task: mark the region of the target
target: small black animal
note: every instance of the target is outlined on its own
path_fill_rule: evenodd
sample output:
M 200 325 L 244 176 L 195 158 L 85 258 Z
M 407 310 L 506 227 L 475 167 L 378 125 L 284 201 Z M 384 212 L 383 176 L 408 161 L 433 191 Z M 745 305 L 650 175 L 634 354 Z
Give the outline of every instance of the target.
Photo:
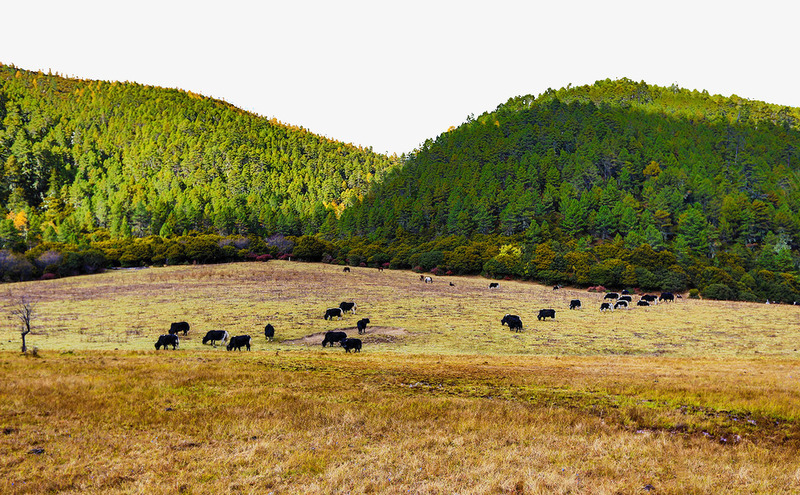
M 490 283 L 489 286 L 490 289 L 497 288 L 499 285 L 499 283 Z
M 573 300 L 572 301 L 571 299 L 569 308 L 570 310 L 575 309 L 580 309 L 581 307 L 581 301 L 577 299 Z
M 159 351 L 162 346 L 166 350 L 167 346 L 172 346 L 173 350 L 176 350 L 179 346 L 179 340 L 177 335 L 173 334 L 168 334 L 166 335 L 161 335 L 155 344 L 155 349 Z
M 523 325 L 519 316 L 518 315 L 506 314 L 501 321 L 501 325 L 508 325 L 510 330 L 520 332 L 518 331 L 522 331 Z
M 350 311 L 352 314 L 356 314 L 357 306 L 355 302 L 341 302 L 339 306 L 340 309 L 344 312 Z
M 367 325 L 367 324 L 371 323 L 369 318 L 365 318 L 360 320 L 357 322 L 357 329 L 359 334 L 361 334 L 365 333 Z
M 212 330 L 207 332 L 207 333 L 202 340 L 202 344 L 206 345 L 205 344 L 211 341 L 211 345 L 214 346 L 216 341 L 221 341 L 222 344 L 224 344 L 228 341 L 229 335 L 227 331 L 221 330 Z
M 343 270 L 343 272 L 349 272 L 351 271 L 349 267 L 344 267 Z
M 272 341 L 274 336 L 275 331 L 274 327 L 270 324 L 267 324 L 264 331 L 266 339 L 269 341 Z
M 453 287 L 456 285 L 452 282 L 449 282 L 449 284 L 452 288 Z
M 184 336 L 186 336 L 190 328 L 189 323 L 185 322 L 173 322 L 170 327 L 169 334 L 176 334 L 182 331 Z
M 329 331 L 325 333 L 324 338 L 322 342 L 322 346 L 324 347 L 328 344 L 332 345 L 337 342 L 341 342 L 347 338 L 346 332 L 336 331 Z
M 231 338 L 227 346 L 228 351 L 235 349 L 239 351 L 241 350 L 241 347 L 245 346 L 249 352 L 251 349 L 250 342 L 251 344 L 251 337 L 248 335 L 243 335 L 241 336 L 235 336 Z
M 347 338 L 341 341 L 340 345 L 345 349 L 346 353 L 349 353 L 351 349 L 355 352 L 360 352 L 362 346 L 362 342 L 360 339 L 352 338 Z
M 555 318 L 555 310 L 553 309 L 540 309 L 538 316 L 537 314 L 537 319 L 541 321 L 548 317 Z
M 341 308 L 328 308 L 325 313 L 324 318 L 325 320 L 332 319 L 336 317 L 340 319 L 342 318 L 343 312 Z

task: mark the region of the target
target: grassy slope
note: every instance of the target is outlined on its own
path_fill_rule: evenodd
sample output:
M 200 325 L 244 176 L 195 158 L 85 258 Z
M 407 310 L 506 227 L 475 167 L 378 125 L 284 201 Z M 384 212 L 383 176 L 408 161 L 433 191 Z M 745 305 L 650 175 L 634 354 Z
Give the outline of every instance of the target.
M 232 335 L 248 333 L 258 338 L 255 349 L 297 350 L 298 346 L 280 343 L 333 329 L 355 329 L 355 320 L 368 316 L 379 334 L 365 336 L 368 352 L 470 354 L 662 355 L 680 357 L 747 357 L 796 358 L 800 333 L 800 307 L 748 303 L 681 300 L 675 303 L 608 313 L 598 311 L 602 295 L 566 289 L 555 291 L 548 287 L 522 282 L 501 282 L 499 289 L 489 291 L 487 280 L 477 277 L 436 278 L 433 284 L 422 284 L 415 273 L 354 268 L 348 275 L 335 265 L 274 262 L 113 271 L 100 275 L 5 286 L 5 313 L 22 294 L 37 302 L 38 317 L 30 342 L 43 350 L 98 349 L 150 350 L 158 335 L 165 333 L 172 321 L 187 320 L 193 329 L 181 344 L 184 349 L 198 349 L 205 330 L 226 328 Z M 346 300 L 359 303 L 358 315 L 331 321 L 321 319 L 325 309 Z M 0 349 L 17 350 L 19 337 L 13 322 L 0 329 Z M 509 333 L 499 322 L 506 312 L 521 315 L 526 328 L 522 334 Z M 268 321 L 276 327 L 278 343 L 266 345 L 263 340 L 263 327 Z M 540 308 L 555 308 L 556 320 L 537 321 L 536 316 Z M 569 299 L 582 299 L 583 310 L 568 311 Z
M 798 307 L 682 300 L 671 305 L 604 314 L 597 311 L 600 296 L 515 282 L 501 282 L 499 290 L 489 292 L 487 280 L 476 278 L 439 279 L 425 286 L 414 273 L 358 269 L 346 275 L 336 266 L 272 262 L 260 264 L 160 268 L 6 286 L 5 305 L 24 294 L 36 300 L 39 315 L 28 343 L 39 348 L 41 359 L 18 355 L 19 338 L 10 319 L 1 332 L 0 373 L 0 492 L 147 493 L 371 493 L 632 493 L 652 484 L 659 493 L 782 493 L 800 490 L 800 382 L 796 352 Z M 360 356 L 290 341 L 335 328 L 351 328 L 362 315 L 373 321 Z M 201 332 L 214 327 L 257 336 L 253 353 L 232 353 L 200 345 Z M 178 351 L 153 351 L 152 344 L 172 320 L 187 319 L 194 327 Z M 324 309 L 343 300 L 357 300 L 360 314 L 329 323 L 321 319 Z M 505 311 L 520 314 L 527 327 L 523 334 L 512 334 L 498 323 Z M 534 313 L 543 306 L 557 309 L 556 321 L 537 322 Z M 277 327 L 278 342 L 266 343 L 260 331 L 267 320 Z M 568 300 L 578 295 L 585 303 L 582 311 L 566 311 Z

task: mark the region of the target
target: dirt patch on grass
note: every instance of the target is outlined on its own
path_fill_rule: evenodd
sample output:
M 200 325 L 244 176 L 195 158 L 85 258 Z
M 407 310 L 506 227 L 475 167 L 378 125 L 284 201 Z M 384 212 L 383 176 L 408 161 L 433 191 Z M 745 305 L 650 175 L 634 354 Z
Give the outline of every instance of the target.
M 364 342 L 381 343 L 388 343 L 395 342 L 398 338 L 409 334 L 404 328 L 396 327 L 376 326 L 367 328 L 365 333 L 360 335 L 352 327 L 344 328 L 336 328 L 331 331 L 344 331 L 352 338 L 361 338 Z M 318 332 L 296 339 L 282 341 L 282 344 L 297 345 L 320 345 L 324 338 L 325 332 Z

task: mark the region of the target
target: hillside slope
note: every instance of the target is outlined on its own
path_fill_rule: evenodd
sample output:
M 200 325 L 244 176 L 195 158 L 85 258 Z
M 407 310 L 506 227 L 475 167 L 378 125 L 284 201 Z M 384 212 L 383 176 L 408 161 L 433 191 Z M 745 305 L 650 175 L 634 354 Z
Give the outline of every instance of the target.
M 410 236 L 427 241 L 453 235 L 463 241 L 451 241 L 449 245 L 469 245 L 467 239 L 500 236 L 520 251 L 495 267 L 482 266 L 485 272 L 583 284 L 604 283 L 615 285 L 685 288 L 719 282 L 734 287 L 746 272 L 755 269 L 797 273 L 800 238 L 800 129 L 800 110 L 677 88 L 662 88 L 623 79 L 514 99 L 431 140 L 373 188 L 362 202 L 342 214 L 341 230 L 344 236 L 358 235 L 394 239 Z M 644 245 L 663 256 L 661 261 L 632 260 L 633 251 Z M 612 259 L 611 276 L 590 275 L 590 268 Z M 699 281 L 700 273 L 691 273 L 690 266 L 701 272 L 710 265 L 727 271 Z M 459 261 L 443 256 L 443 268 L 458 266 Z M 633 271 L 646 265 L 656 276 Z M 678 273 L 677 279 L 666 283 L 669 273 Z M 631 274 L 624 281 L 622 272 L 627 268 Z
M 339 205 L 365 192 L 370 182 L 393 164 L 389 158 L 358 147 L 316 136 L 304 130 L 244 112 L 225 103 L 183 91 L 125 83 L 68 79 L 0 65 L 0 203 L 7 214 L 25 211 L 33 241 L 49 227 L 63 241 L 75 242 L 82 234 L 105 228 L 114 236 L 182 233 L 186 230 L 213 230 L 221 234 L 314 233 Z

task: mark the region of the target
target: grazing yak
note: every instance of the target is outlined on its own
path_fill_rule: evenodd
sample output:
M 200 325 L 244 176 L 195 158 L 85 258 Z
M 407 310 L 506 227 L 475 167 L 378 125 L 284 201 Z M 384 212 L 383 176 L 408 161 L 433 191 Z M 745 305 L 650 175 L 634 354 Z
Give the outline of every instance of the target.
M 426 276 L 425 278 L 424 276 L 424 282 L 427 283 L 432 283 L 432 278 L 430 276 Z
M 332 319 L 335 317 L 341 319 L 343 314 L 343 310 L 340 308 L 328 308 L 325 313 L 324 318 L 325 320 Z
M 207 332 L 207 333 L 202 340 L 202 344 L 206 345 L 209 341 L 212 346 L 216 346 L 215 342 L 220 340 L 223 345 L 228 341 L 229 337 L 229 333 L 224 330 L 212 330 Z
M 555 318 L 555 310 L 553 309 L 541 309 L 537 315 L 537 319 L 541 321 L 548 317 Z
M 500 283 L 490 283 L 489 285 L 489 289 L 498 288 L 499 284 Z
M 618 301 L 624 301 L 628 303 L 632 303 L 632 297 L 629 295 L 623 295 L 618 298 Z
M 264 331 L 266 339 L 269 341 L 272 341 L 274 336 L 275 331 L 274 327 L 270 324 L 267 324 Z
M 637 302 L 637 306 L 650 306 L 650 304 L 648 301 L 644 300 L 641 300 Z
M 159 351 L 162 346 L 166 350 L 167 346 L 172 346 L 173 350 L 177 349 L 179 346 L 179 340 L 177 335 L 173 334 L 168 334 L 166 335 L 160 335 L 155 345 L 155 349 Z
M 518 315 L 506 314 L 501 321 L 501 325 L 508 325 L 510 330 L 519 332 L 523 330 L 523 325 L 519 316 Z
M 641 296 L 641 300 L 651 303 L 657 303 L 658 298 L 654 295 L 648 294 L 644 294 L 646 295 Z
M 329 331 L 325 333 L 324 338 L 322 342 L 322 346 L 324 347 L 328 344 L 332 345 L 337 342 L 341 342 L 347 338 L 346 332 L 336 331 Z
M 341 347 L 345 349 L 346 353 L 349 353 L 351 349 L 355 352 L 360 352 L 362 346 L 362 342 L 360 339 L 352 338 L 346 338 L 340 342 Z
M 227 346 L 227 350 L 230 351 L 234 349 L 240 351 L 241 347 L 245 346 L 249 352 L 251 349 L 251 337 L 248 335 L 242 335 L 240 336 L 235 336 L 231 338 Z
M 190 329 L 190 325 L 185 321 L 183 322 L 173 322 L 171 325 L 168 333 L 172 335 L 176 334 L 182 331 L 185 337 Z
M 341 302 L 339 306 L 339 308 L 344 312 L 348 312 L 349 310 L 352 314 L 356 314 L 357 306 L 355 302 Z
M 349 272 L 351 271 L 349 267 L 344 267 L 343 270 L 343 272 Z
M 569 308 L 570 310 L 575 309 L 580 309 L 581 307 L 581 301 L 577 299 L 573 300 L 572 301 L 571 299 Z
M 608 292 L 604 297 L 604 299 L 617 299 L 619 296 L 619 294 L 612 292 Z
M 611 304 L 609 303 L 603 302 L 605 303 L 601 303 L 600 310 L 600 311 L 611 310 L 612 310 Z
M 674 300 L 674 294 L 670 292 L 662 292 L 658 300 L 666 302 L 667 301 L 673 302 Z
M 628 306 L 628 302 L 624 300 L 618 300 L 614 305 L 614 309 L 625 308 L 629 307 Z
M 357 329 L 359 334 L 361 334 L 365 333 L 367 325 L 367 324 L 371 323 L 369 318 L 365 318 L 360 320 L 357 322 Z

